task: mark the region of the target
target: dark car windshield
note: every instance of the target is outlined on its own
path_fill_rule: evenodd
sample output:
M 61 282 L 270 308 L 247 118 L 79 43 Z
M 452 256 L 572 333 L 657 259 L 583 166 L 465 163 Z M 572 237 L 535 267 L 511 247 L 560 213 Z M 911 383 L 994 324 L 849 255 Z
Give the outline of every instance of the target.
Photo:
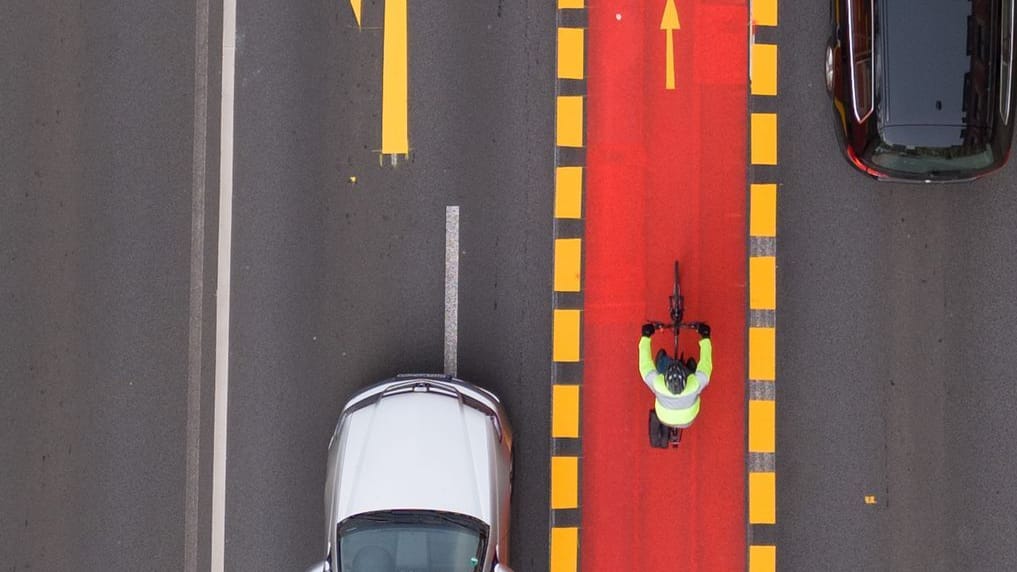
M 341 572 L 394 572 L 398 570 L 439 570 L 451 572 L 480 572 L 486 550 L 487 526 L 477 519 L 464 515 L 438 511 L 412 510 L 367 512 L 347 518 L 338 525 L 338 558 Z
M 961 172 L 977 172 L 992 167 L 996 160 L 990 145 L 980 145 L 974 148 L 970 146 L 936 147 L 910 147 L 883 142 L 876 146 L 871 156 L 872 163 L 887 170 L 914 175 L 926 175 L 932 177 L 941 174 Z

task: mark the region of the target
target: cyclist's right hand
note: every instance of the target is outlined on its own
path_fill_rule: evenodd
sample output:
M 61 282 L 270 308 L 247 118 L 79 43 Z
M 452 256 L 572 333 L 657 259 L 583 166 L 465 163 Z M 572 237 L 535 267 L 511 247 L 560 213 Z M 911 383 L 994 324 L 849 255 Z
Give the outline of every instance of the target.
M 648 337 L 652 336 L 655 332 L 657 328 L 656 328 L 655 324 L 647 322 L 643 325 L 641 329 L 641 333 L 643 337 Z
M 710 338 L 711 332 L 711 328 L 707 323 L 703 322 L 698 322 L 696 327 L 697 331 L 701 337 L 706 339 Z

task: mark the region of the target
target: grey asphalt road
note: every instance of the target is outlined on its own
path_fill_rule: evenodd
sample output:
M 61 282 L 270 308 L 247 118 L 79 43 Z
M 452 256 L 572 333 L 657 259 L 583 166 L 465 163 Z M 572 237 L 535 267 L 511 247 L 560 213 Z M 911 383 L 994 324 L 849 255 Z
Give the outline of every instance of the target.
M 0 9 L 0 286 L 0 559 L 5 570 L 180 570 L 184 562 L 186 438 L 194 100 L 195 3 L 145 2 L 6 2 Z
M 555 5 L 459 2 L 445 5 L 409 5 L 409 119 L 411 158 L 395 167 L 379 165 L 383 2 L 364 3 L 364 30 L 357 30 L 348 2 L 306 3 L 260 1 L 240 4 L 238 15 L 236 136 L 226 534 L 227 569 L 296 570 L 321 558 L 325 448 L 342 405 L 358 388 L 400 372 L 443 370 L 445 210 L 450 204 L 461 207 L 458 375 L 495 391 L 505 402 L 517 433 L 511 562 L 520 570 L 539 570 L 547 566 L 551 272 Z
M 783 3 L 777 39 L 780 52 L 780 137 L 779 198 L 777 418 L 778 444 L 778 565 L 781 570 L 1005 570 L 1017 568 L 1017 498 L 1011 490 L 1017 455 L 1017 389 L 1013 383 L 1017 360 L 1012 344 L 1017 329 L 1017 260 L 1012 251 L 1017 237 L 1017 163 L 976 183 L 950 186 L 920 186 L 877 183 L 858 173 L 843 159 L 835 139 L 833 112 L 823 85 L 823 52 L 828 32 L 828 6 L 822 2 Z M 875 495 L 877 504 L 865 504 L 865 495 Z

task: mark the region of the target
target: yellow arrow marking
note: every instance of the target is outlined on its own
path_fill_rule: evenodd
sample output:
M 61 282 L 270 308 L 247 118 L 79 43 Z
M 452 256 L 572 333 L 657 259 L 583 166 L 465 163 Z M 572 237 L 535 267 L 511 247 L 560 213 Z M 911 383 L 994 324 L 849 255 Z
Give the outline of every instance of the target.
M 664 11 L 660 27 L 660 29 L 666 31 L 666 90 L 675 90 L 674 53 L 673 31 L 680 28 L 680 22 L 674 0 L 666 0 Z
M 386 0 L 385 5 L 382 97 L 382 154 L 408 154 L 408 58 L 407 35 L 407 0 Z
M 361 16 L 362 0 L 349 0 L 356 20 L 359 28 L 361 26 Z

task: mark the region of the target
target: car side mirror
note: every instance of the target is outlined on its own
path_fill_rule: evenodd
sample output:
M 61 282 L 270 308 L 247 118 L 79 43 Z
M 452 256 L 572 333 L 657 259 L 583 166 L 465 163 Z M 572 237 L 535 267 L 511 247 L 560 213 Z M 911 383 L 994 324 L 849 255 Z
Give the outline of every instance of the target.
M 306 572 L 331 572 L 331 566 L 329 560 L 324 560 L 317 563 L 308 568 Z
M 505 565 L 500 563 L 496 563 L 494 567 L 493 572 L 513 572 L 512 569 Z

